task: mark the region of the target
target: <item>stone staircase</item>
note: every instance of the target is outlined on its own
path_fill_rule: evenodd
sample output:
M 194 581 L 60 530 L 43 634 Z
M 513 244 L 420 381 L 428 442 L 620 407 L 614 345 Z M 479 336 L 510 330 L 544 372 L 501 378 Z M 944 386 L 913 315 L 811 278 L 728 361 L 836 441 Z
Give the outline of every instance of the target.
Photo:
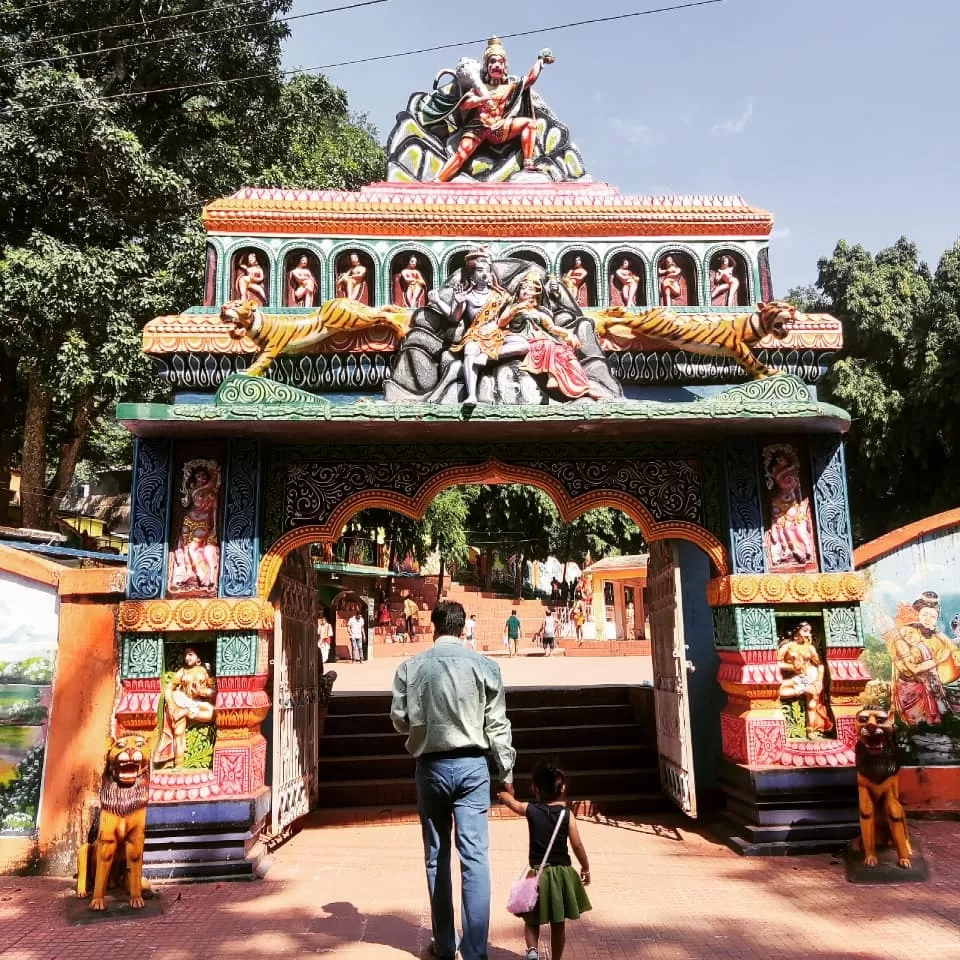
M 518 756 L 515 783 L 518 798 L 531 799 L 530 775 L 535 762 L 543 757 L 558 763 L 569 778 L 569 796 L 579 816 L 601 818 L 669 807 L 660 790 L 655 749 L 655 730 L 652 718 L 652 689 L 643 687 L 599 686 L 580 688 L 516 688 L 507 691 L 507 706 Z M 416 821 L 414 761 L 404 752 L 404 737 L 393 732 L 389 717 L 390 694 L 334 694 L 319 747 L 319 807 L 307 819 L 306 826 Z M 492 808 L 492 816 L 512 815 L 499 803 Z

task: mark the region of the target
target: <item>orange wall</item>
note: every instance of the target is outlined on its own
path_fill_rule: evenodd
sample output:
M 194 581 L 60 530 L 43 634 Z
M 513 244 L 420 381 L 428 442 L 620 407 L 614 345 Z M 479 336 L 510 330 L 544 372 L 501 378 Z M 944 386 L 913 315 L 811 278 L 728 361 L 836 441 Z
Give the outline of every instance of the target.
M 901 767 L 899 778 L 900 793 L 902 802 L 909 812 L 922 813 L 933 813 L 960 812 L 960 768 L 953 766 Z
M 58 566 L 55 575 L 60 596 L 59 635 L 46 748 L 40 815 L 36 840 L 26 839 L 0 842 L 0 875 L 30 868 L 69 876 L 74 871 L 77 846 L 86 840 L 94 807 L 99 804 L 99 790 L 116 691 L 119 662 L 115 620 L 117 607 L 125 587 L 125 571 L 117 568 L 96 568 L 75 570 Z M 18 573 L 28 576 L 40 573 L 39 569 L 28 572 L 21 563 Z

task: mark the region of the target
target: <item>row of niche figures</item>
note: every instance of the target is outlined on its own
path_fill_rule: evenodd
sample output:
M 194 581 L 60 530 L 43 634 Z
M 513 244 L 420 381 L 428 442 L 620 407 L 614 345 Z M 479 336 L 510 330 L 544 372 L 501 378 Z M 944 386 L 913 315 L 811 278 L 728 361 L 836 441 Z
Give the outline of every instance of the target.
M 660 306 L 698 306 L 697 266 L 692 256 L 684 251 L 669 251 L 658 259 L 656 284 Z M 413 310 L 426 305 L 428 291 L 434 287 L 433 267 L 426 257 L 405 251 L 392 258 L 390 303 Z M 729 307 L 748 305 L 748 267 L 742 255 L 735 251 L 719 251 L 709 261 L 710 305 Z M 372 259 L 365 251 L 353 250 L 340 255 L 335 266 L 334 296 L 376 306 L 377 294 L 376 269 Z M 310 308 L 319 305 L 321 269 L 317 255 L 302 249 L 286 256 L 283 306 Z M 607 278 L 609 303 L 614 306 L 637 307 L 647 305 L 646 265 L 638 255 L 627 252 L 611 257 L 612 268 Z M 268 265 L 259 251 L 247 249 L 234 255 L 231 279 L 231 295 L 243 300 L 254 300 L 264 306 L 270 303 Z M 572 251 L 561 260 L 561 280 L 581 307 L 599 306 L 596 272 L 592 255 Z M 542 256 L 535 251 L 520 251 L 510 254 L 550 269 Z M 463 265 L 455 255 L 450 262 L 451 273 Z

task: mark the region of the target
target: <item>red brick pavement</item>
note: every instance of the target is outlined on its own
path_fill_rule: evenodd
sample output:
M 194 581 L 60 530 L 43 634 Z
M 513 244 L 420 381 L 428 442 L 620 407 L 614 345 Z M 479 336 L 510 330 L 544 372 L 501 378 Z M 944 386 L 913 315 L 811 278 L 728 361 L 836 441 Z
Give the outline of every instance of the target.
M 927 884 L 891 887 L 852 886 L 845 881 L 842 865 L 827 856 L 774 859 L 741 859 L 693 830 L 679 816 L 658 822 L 584 823 L 581 828 L 595 879 L 590 891 L 595 910 L 569 925 L 566 960 L 882 960 L 909 958 L 960 960 L 960 833 L 955 822 L 913 823 L 913 837 L 927 854 L 932 876 Z M 70 927 L 66 920 L 67 883 L 43 878 L 0 878 L 0 956 L 5 960 L 102 960 L 106 958 L 173 960 L 335 956 L 340 960 L 429 957 L 429 918 L 416 825 L 305 830 L 278 851 L 265 881 L 247 883 L 162 886 L 162 916 Z M 520 923 L 502 909 L 508 886 L 524 858 L 525 826 L 521 820 L 496 820 L 491 824 L 494 896 L 490 960 L 522 957 Z

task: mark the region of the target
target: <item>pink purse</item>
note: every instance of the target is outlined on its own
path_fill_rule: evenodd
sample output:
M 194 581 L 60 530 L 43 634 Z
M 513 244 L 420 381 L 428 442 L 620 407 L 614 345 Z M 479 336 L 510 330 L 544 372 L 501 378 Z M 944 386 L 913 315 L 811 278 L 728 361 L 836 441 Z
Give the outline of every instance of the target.
M 534 876 L 528 876 L 531 868 L 525 866 L 519 878 L 513 882 L 508 897 L 506 907 L 509 912 L 517 916 L 523 916 L 535 908 L 539 899 L 539 882 L 540 876 L 548 860 L 558 832 L 567 810 L 564 808 L 561 812 L 539 868 Z

